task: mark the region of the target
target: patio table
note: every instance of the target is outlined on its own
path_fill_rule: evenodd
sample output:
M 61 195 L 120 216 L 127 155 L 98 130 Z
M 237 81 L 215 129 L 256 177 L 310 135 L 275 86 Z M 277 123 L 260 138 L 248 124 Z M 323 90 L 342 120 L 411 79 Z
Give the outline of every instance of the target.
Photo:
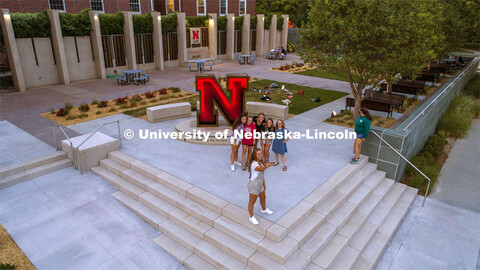
M 141 72 L 143 71 L 141 70 L 124 70 L 123 72 L 126 74 L 127 80 L 129 83 L 132 83 L 134 78 L 139 77 Z
M 192 60 L 188 60 L 185 62 L 190 63 L 196 63 L 197 66 L 197 70 L 194 70 L 188 69 L 192 72 L 200 71 L 200 73 L 202 73 L 204 69 L 204 64 L 206 63 L 207 59 L 203 59 L 199 58 L 198 59 Z

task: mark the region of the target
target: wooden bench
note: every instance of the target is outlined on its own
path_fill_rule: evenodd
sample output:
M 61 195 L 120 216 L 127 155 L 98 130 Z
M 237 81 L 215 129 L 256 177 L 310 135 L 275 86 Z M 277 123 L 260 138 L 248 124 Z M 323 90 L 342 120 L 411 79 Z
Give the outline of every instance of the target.
M 387 114 L 387 118 L 392 115 L 393 111 L 393 105 L 385 102 L 367 98 L 362 101 L 361 106 L 371 110 L 386 112 Z M 355 106 L 355 100 L 352 98 L 347 97 L 346 100 L 346 109 L 354 108 Z
M 147 108 L 146 113 L 147 111 L 147 117 L 148 121 L 153 123 L 161 121 L 169 120 L 179 118 L 185 118 L 191 116 L 191 104 L 188 102 L 184 102 L 180 103 L 177 103 L 161 105 Z
M 399 112 L 403 111 L 404 107 L 404 101 L 406 97 L 403 95 L 396 94 L 390 93 L 382 93 L 374 91 L 370 93 L 370 97 L 367 98 L 370 100 L 374 100 L 382 102 L 388 103 L 396 107 L 398 112 Z
M 430 65 L 430 69 L 431 71 L 435 71 L 441 73 L 443 73 L 445 76 L 450 69 L 450 64 L 444 63 L 431 63 Z
M 249 115 L 254 116 L 252 115 L 257 115 L 261 112 L 265 114 L 267 118 L 280 119 L 284 120 L 288 119 L 288 106 L 263 102 L 259 102 L 247 101 L 246 106 L 246 111 L 247 111 Z
M 428 71 L 423 71 L 421 75 L 422 76 L 417 77 L 416 81 L 417 80 L 425 81 L 434 82 L 432 83 L 437 82 L 440 76 L 440 72 L 437 70 L 438 71 L 432 70 Z

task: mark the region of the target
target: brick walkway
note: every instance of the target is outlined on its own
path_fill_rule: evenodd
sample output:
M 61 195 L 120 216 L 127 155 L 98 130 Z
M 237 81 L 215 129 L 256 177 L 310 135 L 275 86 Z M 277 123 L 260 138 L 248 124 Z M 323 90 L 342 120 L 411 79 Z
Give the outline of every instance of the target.
M 56 85 L 30 89 L 22 93 L 18 92 L 0 93 L 0 120 L 6 120 L 48 144 L 54 146 L 54 142 L 51 121 L 41 116 L 39 114 L 55 109 L 61 108 L 66 101 L 72 102 L 76 105 L 84 102 L 89 103 L 95 98 L 100 99 L 111 99 L 127 94 L 131 95 L 144 92 L 148 90 L 157 90 L 164 87 L 177 87 L 189 91 L 195 91 L 193 86 L 195 74 L 190 72 L 184 67 L 177 67 L 159 71 L 149 71 L 151 78 L 147 84 L 138 86 L 133 85 L 123 86 L 116 85 L 116 80 L 111 79 L 86 81 L 73 83 L 69 85 Z M 259 59 L 252 65 L 240 65 L 235 61 L 226 61 L 215 66 L 213 70 L 215 75 L 236 74 L 245 73 L 253 77 L 291 83 L 318 88 L 341 91 L 351 93 L 347 82 L 304 76 L 268 70 L 269 68 L 281 66 L 286 63 L 301 62 L 300 58 L 295 55 L 288 55 L 288 61 Z M 68 128 L 64 129 L 69 136 L 76 136 L 80 134 Z M 57 138 L 63 138 L 62 134 L 57 130 Z

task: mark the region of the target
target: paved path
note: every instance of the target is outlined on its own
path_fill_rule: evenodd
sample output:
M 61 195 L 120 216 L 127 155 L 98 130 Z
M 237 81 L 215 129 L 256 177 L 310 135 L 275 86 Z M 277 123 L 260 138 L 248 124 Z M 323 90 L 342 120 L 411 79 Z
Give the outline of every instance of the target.
M 480 119 L 474 119 L 472 126 L 467 137 L 462 139 L 457 139 L 450 153 L 448 158 L 442 168 L 440 176 L 431 197 L 451 205 L 475 211 L 480 213 L 480 123 Z
M 480 247 L 480 213 L 449 205 L 435 199 L 429 198 L 424 208 L 420 207 L 423 198 L 418 195 L 409 212 L 377 265 L 375 270 L 402 270 L 411 269 L 434 270 L 444 270 L 456 269 L 473 270 L 477 269 L 478 258 Z
M 128 93 L 129 95 L 143 93 L 148 90 L 156 90 L 168 87 L 178 87 L 185 90 L 195 92 L 193 85 L 196 74 L 188 71 L 187 67 L 175 67 L 160 71 L 156 70 L 147 72 L 151 75 L 150 82 L 145 85 L 138 85 L 118 86 L 115 79 L 82 81 L 73 83 L 69 85 L 55 85 L 30 89 L 22 93 L 18 92 L 0 93 L 0 120 L 6 120 L 44 142 L 50 145 L 54 146 L 53 133 L 51 126 L 52 121 L 40 116 L 40 114 L 54 109 L 62 108 L 66 101 L 72 102 L 76 105 L 84 102 L 89 103 L 95 98 L 100 99 L 113 99 Z M 302 62 L 298 56 L 288 54 L 288 61 L 276 60 L 268 60 L 261 58 L 256 61 L 254 65 L 240 65 L 235 61 L 226 61 L 214 66 L 212 74 L 220 75 L 245 73 L 253 77 L 268 79 L 333 90 L 350 92 L 348 83 L 340 81 L 297 75 L 267 70 L 271 68 L 294 62 Z M 80 134 L 68 128 L 64 129 L 69 136 L 76 136 Z M 62 134 L 57 130 L 57 135 L 63 138 Z

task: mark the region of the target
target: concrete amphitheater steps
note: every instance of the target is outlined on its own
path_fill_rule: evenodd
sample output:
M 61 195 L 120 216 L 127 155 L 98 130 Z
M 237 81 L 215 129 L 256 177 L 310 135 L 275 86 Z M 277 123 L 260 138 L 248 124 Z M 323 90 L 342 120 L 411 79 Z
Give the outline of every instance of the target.
M 92 170 L 119 189 L 113 196 L 119 201 L 161 232 L 163 233 L 153 241 L 190 269 L 366 269 L 371 269 L 375 264 L 406 213 L 417 191 L 385 178 L 385 173 L 376 170 L 376 165 L 367 162 L 367 158 L 362 156 L 361 163 L 357 165 L 349 164 L 328 180 L 275 223 L 259 217 L 260 225 L 255 227 L 247 219 L 248 215 L 247 211 L 156 168 L 133 158 L 116 150 Z
M 66 153 L 62 151 L 57 151 L 55 153 L 6 167 L 0 169 L 0 189 L 8 187 L 19 183 L 25 181 L 62 169 L 67 167 L 72 166 L 72 162 L 68 159 Z

